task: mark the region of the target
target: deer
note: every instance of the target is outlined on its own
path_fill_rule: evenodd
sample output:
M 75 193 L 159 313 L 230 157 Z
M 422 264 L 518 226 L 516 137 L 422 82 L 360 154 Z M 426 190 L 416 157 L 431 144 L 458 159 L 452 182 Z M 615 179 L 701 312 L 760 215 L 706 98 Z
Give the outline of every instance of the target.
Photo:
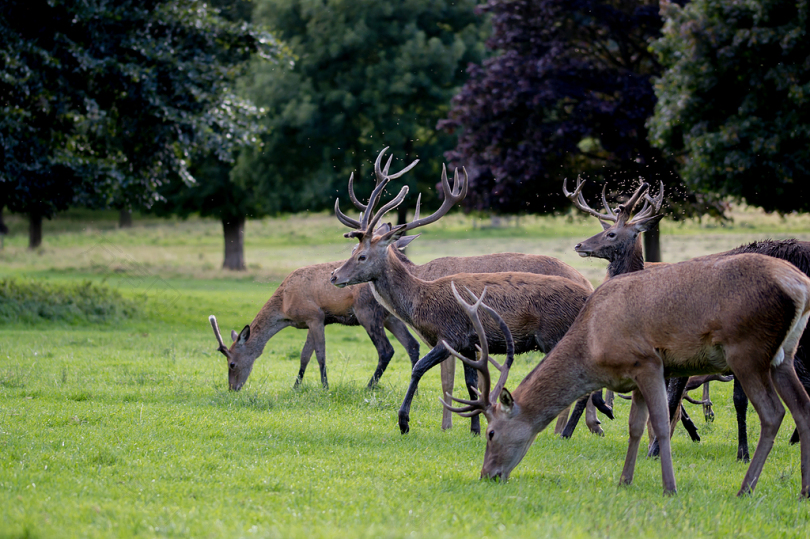
M 664 192 L 663 182 L 659 182 L 658 194 L 652 197 L 648 193 L 649 185 L 644 181 L 626 203 L 619 205 L 616 211 L 611 209 L 606 198 L 604 185 L 602 192 L 602 201 L 605 212 L 599 212 L 588 205 L 582 194 L 584 183 L 579 178 L 574 192 L 568 192 L 564 181 L 563 192 L 580 210 L 597 218 L 602 226 L 603 231 L 577 244 L 573 249 L 581 256 L 608 259 L 607 279 L 625 273 L 644 270 L 659 263 L 645 265 L 640 234 L 662 219 L 661 209 Z M 790 262 L 810 277 L 810 242 L 789 239 L 778 241 L 769 240 L 755 242 L 715 255 L 724 256 L 746 253 L 757 253 Z M 748 400 L 739 381 L 734 379 L 733 397 L 738 425 L 738 442 L 737 459 L 745 462 L 749 461 L 746 420 Z M 691 424 L 685 409 L 680 405 L 681 397 L 688 382 L 687 378 L 679 377 L 669 383 L 670 411 L 674 426 L 679 410 L 681 419 L 693 440 L 698 441 L 697 431 Z M 810 391 L 810 336 L 803 333 L 794 362 L 799 378 L 806 391 Z M 704 394 L 704 414 L 709 420 L 713 415 L 706 390 Z M 631 219 L 631 213 L 643 195 L 644 207 Z M 649 450 L 650 457 L 658 454 L 658 445 L 653 441 Z M 798 431 L 794 430 L 790 443 L 798 443 Z
M 229 349 L 224 345 L 215 316 L 211 315 L 209 319 L 219 345 L 217 349 L 227 358 L 229 389 L 237 391 L 242 388 L 251 373 L 255 361 L 262 353 L 268 341 L 277 333 L 287 327 L 307 330 L 307 337 L 300 356 L 300 368 L 293 387 L 299 388 L 314 351 L 320 370 L 320 378 L 323 388 L 328 389 L 324 326 L 335 323 L 350 326 L 362 325 L 378 352 L 378 364 L 367 386 L 370 390 L 377 385 L 394 354 L 394 350 L 385 333 L 387 328 L 404 347 L 413 365 L 419 359 L 419 344 L 400 320 L 390 314 L 377 302 L 368 286 L 362 286 L 349 289 L 337 289 L 329 284 L 330 273 L 339 261 L 301 267 L 287 276 L 250 323 L 239 332 L 231 331 L 232 343 Z
M 444 407 L 467 417 L 486 416 L 486 448 L 480 478 L 507 481 L 538 435 L 562 409 L 580 397 L 605 386 L 617 392 L 632 391 L 628 448 L 619 484 L 630 485 L 633 479 L 640 442 L 648 416 L 659 439 L 663 489 L 665 495 L 678 492 L 672 465 L 666 377 L 730 372 L 740 381 L 760 418 L 761 436 L 737 496 L 753 493 L 785 413 L 780 396 L 796 421 L 801 447 L 801 496 L 810 496 L 810 401 L 793 368 L 793 357 L 810 315 L 810 279 L 790 263 L 762 255 L 749 253 L 725 256 L 708 256 L 623 275 L 607 280 L 592 294 L 564 337 L 511 393 L 506 387 L 510 358 L 501 366 L 488 358 L 484 346 L 476 363 L 465 350 L 449 352 L 482 375 L 481 391 L 471 400 L 449 398 L 461 407 L 441 400 Z M 486 312 L 504 312 L 490 303 L 488 294 L 467 290 L 478 301 L 471 305 L 458 299 L 472 320 L 487 298 Z M 479 342 L 491 342 L 491 323 L 475 323 Z M 500 372 L 499 379 L 490 392 L 489 362 Z
M 450 354 L 442 342 L 446 341 L 459 350 L 471 351 L 477 342 L 476 334 L 453 298 L 450 282 L 454 281 L 479 292 L 486 286 L 490 292 L 491 302 L 498 308 L 507 312 L 506 322 L 515 338 L 515 348 L 519 353 L 537 349 L 547 354 L 563 336 L 591 292 L 592 286 L 577 283 L 565 277 L 518 272 L 494 273 L 463 273 L 427 281 L 414 275 L 391 247 L 408 231 L 437 221 L 466 196 L 468 181 L 466 170 L 462 181 L 456 168 L 452 189 L 444 166 L 441 177 L 444 199 L 440 208 L 427 217 L 420 217 L 420 196 L 417 202 L 413 221 L 392 227 L 381 236 L 371 233 L 384 215 L 401 204 L 409 190 L 405 185 L 397 196 L 375 212 L 375 207 L 388 181 L 388 175 L 379 174 L 377 183 L 359 220 L 352 219 L 341 212 L 338 199 L 335 205 L 335 215 L 341 223 L 353 229 L 343 236 L 359 240 L 349 259 L 332 273 L 331 284 L 342 287 L 369 282 L 376 298 L 382 305 L 410 327 L 421 339 L 433 348 L 414 365 L 406 396 L 397 415 L 401 434 L 409 433 L 410 407 L 420 380 L 426 371 L 449 358 Z M 465 365 L 465 378 L 471 397 L 477 382 L 477 372 Z M 495 338 L 487 344 L 498 353 L 504 352 L 505 341 Z M 474 417 L 471 422 L 472 434 L 480 434 L 480 421 Z M 375 171 L 380 169 L 379 164 L 386 147 L 378 156 Z

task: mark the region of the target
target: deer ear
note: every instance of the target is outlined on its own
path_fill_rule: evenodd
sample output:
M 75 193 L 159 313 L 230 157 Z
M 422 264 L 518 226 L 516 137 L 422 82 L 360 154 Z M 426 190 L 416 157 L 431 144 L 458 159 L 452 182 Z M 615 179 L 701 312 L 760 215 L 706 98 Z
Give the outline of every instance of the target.
M 402 250 L 406 248 L 408 244 L 420 236 L 421 234 L 410 236 L 404 236 L 398 239 L 395 244 L 396 248 Z
M 604 230 L 608 230 L 612 225 L 613 227 L 613 223 L 601 220 L 599 221 L 603 229 Z
M 655 226 L 664 216 L 663 214 L 656 215 L 639 220 L 638 222 L 632 223 L 634 228 L 638 232 L 645 232 L 649 230 Z
M 237 332 L 234 330 L 232 330 L 231 333 L 232 341 L 234 341 L 235 342 L 237 340 L 238 336 Z
M 243 344 L 249 339 L 250 333 L 250 326 L 246 325 L 243 329 L 238 336 L 237 343 L 239 344 Z
M 394 227 L 388 232 L 381 236 L 379 241 L 384 245 L 389 245 L 401 239 L 403 234 L 406 230 L 407 225 L 402 224 Z
M 504 387 L 501 391 L 499 398 L 502 410 L 508 413 L 514 405 L 514 401 L 512 396 L 510 392 Z

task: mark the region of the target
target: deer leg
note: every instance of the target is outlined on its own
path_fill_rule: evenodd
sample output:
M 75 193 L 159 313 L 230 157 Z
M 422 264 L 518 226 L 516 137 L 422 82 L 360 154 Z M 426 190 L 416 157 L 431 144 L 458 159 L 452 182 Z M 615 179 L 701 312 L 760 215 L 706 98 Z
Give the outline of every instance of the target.
M 609 389 L 605 391 L 605 395 L 604 400 L 606 406 L 613 410 L 614 406 L 615 395 L 613 391 Z
M 406 325 L 394 316 L 389 314 L 385 320 L 384 325 L 404 347 L 409 357 L 412 366 L 413 367 L 419 359 L 419 350 L 420 346 L 418 341 L 414 338 L 408 330 Z
M 571 438 L 580 418 L 586 407 L 586 402 L 590 395 L 587 395 L 580 398 L 576 403 L 570 417 L 561 434 L 561 437 L 566 439 Z
M 679 414 L 681 407 L 680 405 L 688 379 L 688 377 L 672 378 L 667 382 L 666 387 L 669 416 L 671 422 L 671 426 L 668 430 L 671 435 L 680 418 Z M 653 425 L 652 441 L 649 446 L 647 456 L 654 457 L 660 455 L 660 445 L 656 439 L 658 432 Z
M 806 497 L 810 496 L 810 399 L 800 382 L 793 368 L 786 359 L 780 365 L 771 368 L 772 378 L 777 391 L 793 416 L 801 443 L 801 465 L 802 479 L 801 496 Z
M 322 318 L 308 324 L 309 329 L 309 333 L 312 337 L 316 358 L 318 362 L 320 371 L 322 385 L 324 389 L 328 389 L 328 385 L 326 369 L 325 341 L 324 324 Z
M 314 341 L 312 337 L 312 330 L 308 330 L 306 340 L 301 352 L 299 372 L 294 384 L 294 389 L 299 388 L 307 367 L 315 348 L 314 345 Z
M 735 380 L 740 379 L 740 384 L 757 412 L 760 419 L 761 431 L 760 437 L 752 459 L 738 494 L 740 496 L 753 492 L 755 488 L 765 462 L 772 448 L 777 433 L 785 412 L 772 383 L 770 371 L 749 372 L 741 380 L 738 375 L 740 371 L 735 370 Z M 730 360 L 732 355 L 727 349 L 727 356 Z
M 682 403 L 679 410 L 680 414 L 680 420 L 682 425 L 689 435 L 691 440 L 694 442 L 700 442 L 700 437 L 697 429 L 695 425 L 687 413 L 685 408 Z
M 558 415 L 554 430 L 554 435 L 561 435 L 567 423 L 571 408 L 572 407 L 568 406 Z
M 445 349 L 443 345 L 439 344 L 418 361 L 412 371 L 411 380 L 408 387 L 405 398 L 398 413 L 398 420 L 400 428 L 402 434 L 409 432 L 409 413 L 411 404 L 419 382 L 424 373 L 436 365 L 447 359 L 449 352 Z
M 361 326 L 364 328 L 376 349 L 378 354 L 378 365 L 367 386 L 368 389 L 372 389 L 377 386 L 379 380 L 383 374 L 394 354 L 394 349 L 387 337 L 383 325 L 383 319 L 384 313 L 380 312 L 374 313 L 370 313 L 365 309 L 359 309 L 355 307 L 355 314 Z
M 663 367 L 661 366 L 659 372 L 644 373 L 637 378 L 637 382 L 646 402 L 651 422 L 654 430 L 657 434 L 658 443 L 660 448 L 660 457 L 662 472 L 664 494 L 673 494 L 677 491 L 672 461 L 670 438 L 670 416 L 668 408 L 668 402 L 667 385 L 663 378 Z
M 703 408 L 704 418 L 706 422 L 714 422 L 715 416 L 713 409 L 713 404 L 710 399 L 710 386 L 707 381 L 703 386 L 702 401 L 703 399 Z
M 640 390 L 633 390 L 631 406 L 629 414 L 629 437 L 628 450 L 620 479 L 620 484 L 627 485 L 632 483 L 634 472 L 636 462 L 641 438 L 643 434 L 648 415 L 648 409 Z
M 747 463 L 750 460 L 747 436 L 747 420 L 748 398 L 738 378 L 735 375 L 733 390 L 733 401 L 736 414 L 738 430 L 738 442 L 737 459 Z
M 476 391 L 478 384 L 478 372 L 475 368 L 463 363 L 466 383 L 471 401 L 479 398 Z M 480 414 L 471 417 L 471 433 L 474 435 L 480 435 Z
M 608 405 L 604 399 L 602 394 L 602 390 L 591 393 L 591 402 L 595 408 L 601 412 L 607 417 L 612 420 L 614 419 L 612 404 Z M 612 398 L 612 392 L 609 392 L 611 396 Z
M 450 356 L 440 364 L 440 369 L 441 373 L 442 397 L 446 402 L 450 402 L 449 398 L 453 395 L 455 377 L 456 363 L 456 357 Z M 452 428 L 452 412 L 445 407 L 442 407 L 442 430 L 447 430 Z
M 586 399 L 585 421 L 587 426 L 591 433 L 601 436 L 604 436 L 604 432 L 600 425 L 602 424 L 597 417 L 596 412 L 596 407 L 591 396 L 587 396 Z

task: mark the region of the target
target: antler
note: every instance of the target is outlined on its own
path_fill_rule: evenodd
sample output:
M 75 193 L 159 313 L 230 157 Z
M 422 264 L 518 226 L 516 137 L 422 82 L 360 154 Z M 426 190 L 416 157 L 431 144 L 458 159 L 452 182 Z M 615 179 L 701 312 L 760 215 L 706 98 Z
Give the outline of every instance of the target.
M 440 208 L 432 214 L 423 218 L 419 219 L 421 200 L 421 194 L 418 198 L 413 221 L 404 225 L 403 232 L 432 223 L 436 221 L 443 216 L 457 203 L 464 199 L 468 191 L 469 179 L 466 169 L 462 167 L 464 175 L 464 180 L 460 182 L 458 169 L 455 169 L 453 186 L 451 190 L 445 166 L 443 163 L 441 181 L 444 194 L 444 199 Z
M 377 182 L 371 194 L 367 205 L 362 204 L 355 194 L 353 188 L 353 172 L 350 176 L 349 183 L 349 196 L 355 207 L 361 211 L 361 217 L 359 221 L 351 218 L 342 213 L 339 208 L 339 199 L 335 203 L 335 214 L 339 221 L 347 227 L 364 231 L 369 229 L 369 217 L 377 203 L 385 187 L 391 179 L 396 179 L 412 169 L 419 161 L 418 159 L 400 171 L 392 175 L 387 174 L 394 155 L 390 156 L 384 168 L 380 167 L 382 158 L 389 147 L 385 147 L 378 155 L 374 167 L 375 175 Z M 394 207 L 379 212 L 380 217 L 401 203 L 407 193 L 407 187 L 403 189 L 395 200 L 400 199 Z
M 633 217 L 632 222 L 647 218 L 656 215 L 660 212 L 663 201 L 664 191 L 664 186 L 663 182 L 659 180 L 659 193 L 652 198 L 648 193 L 644 193 L 645 203 L 641 210 Z
M 440 398 L 443 405 L 449 410 L 465 417 L 486 413 L 500 394 L 504 387 L 514 358 L 514 343 L 511 332 L 502 317 L 493 309 L 483 303 L 487 290 L 485 286 L 480 298 L 476 298 L 475 294 L 467 288 L 467 292 L 476 300 L 474 304 L 469 304 L 461 297 L 451 280 L 451 288 L 457 301 L 469 316 L 479 338 L 479 342 L 476 346 L 479 353 L 479 359 L 475 361 L 463 356 L 456 351 L 444 340 L 442 342 L 449 353 L 480 372 L 482 377 L 482 391 L 473 388 L 480 398 L 474 401 L 456 398 L 451 396 L 452 400 L 466 406 L 460 407 L 453 407 Z M 489 356 L 487 338 L 477 310 L 481 307 L 498 321 L 505 338 L 507 347 L 507 359 L 502 366 Z M 489 362 L 501 373 L 499 379 L 490 393 L 491 381 L 488 364 Z
M 603 214 L 591 208 L 585 200 L 581 192 L 585 182 L 578 176 L 577 181 L 577 185 L 573 193 L 567 190 L 567 179 L 564 179 L 563 190 L 563 194 L 579 209 L 603 221 L 617 221 L 617 215 L 611 209 L 606 199 L 606 183 L 603 187 L 602 196 L 603 205 L 607 213 Z
M 217 321 L 215 315 L 209 315 L 209 321 L 213 329 L 216 338 L 219 344 L 219 346 L 217 350 L 224 354 L 227 359 L 231 357 L 229 349 L 225 345 L 221 336 Z

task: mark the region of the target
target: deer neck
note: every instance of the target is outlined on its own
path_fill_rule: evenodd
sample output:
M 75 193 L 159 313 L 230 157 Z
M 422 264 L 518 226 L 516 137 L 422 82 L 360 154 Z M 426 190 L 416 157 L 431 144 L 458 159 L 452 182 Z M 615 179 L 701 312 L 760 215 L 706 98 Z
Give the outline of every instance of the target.
M 250 325 L 251 336 L 247 343 L 248 348 L 257 356 L 262 353 L 268 341 L 277 333 L 281 330 L 291 325 L 291 321 L 286 318 L 283 313 L 283 295 L 282 288 L 280 286 L 258 313 Z
M 537 434 L 555 420 L 558 415 L 571 404 L 584 395 L 601 388 L 603 384 L 589 376 L 583 353 L 584 347 L 578 343 L 572 343 L 572 339 L 563 339 L 545 358 L 518 386 L 511 395 Z
M 644 270 L 644 265 L 643 250 L 641 236 L 638 236 L 629 252 L 623 255 L 617 252 L 607 268 L 608 278 L 627 273 Z
M 376 278 L 370 281 L 371 288 L 375 298 L 388 310 L 407 324 L 413 325 L 414 299 L 419 297 L 420 289 L 423 289 L 424 282 L 412 275 L 407 265 L 413 266 L 408 260 L 408 265 L 402 261 L 393 248 L 389 247 L 382 270 Z

